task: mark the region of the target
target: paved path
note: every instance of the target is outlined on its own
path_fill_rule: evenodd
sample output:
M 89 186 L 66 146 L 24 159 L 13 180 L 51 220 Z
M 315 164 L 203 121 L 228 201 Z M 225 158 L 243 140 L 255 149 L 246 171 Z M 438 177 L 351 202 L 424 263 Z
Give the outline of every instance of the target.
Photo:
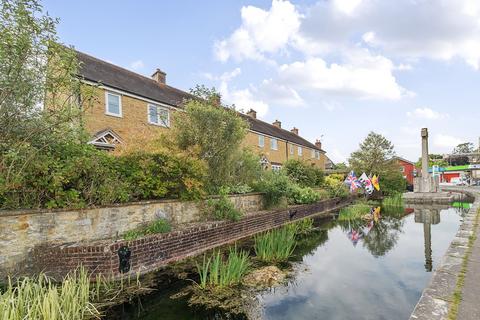
M 476 224 L 478 213 L 480 206 L 480 188 L 470 188 L 461 188 L 472 194 L 476 194 L 476 200 L 466 216 L 442 261 L 433 275 L 430 283 L 423 293 L 411 316 L 410 320 L 444 320 L 449 319 L 449 313 L 452 307 L 458 307 L 457 320 L 480 320 L 480 226 Z M 459 303 L 453 297 L 461 291 L 461 299 Z M 471 241 L 473 235 L 477 235 L 475 241 Z M 463 285 L 458 281 L 463 278 Z

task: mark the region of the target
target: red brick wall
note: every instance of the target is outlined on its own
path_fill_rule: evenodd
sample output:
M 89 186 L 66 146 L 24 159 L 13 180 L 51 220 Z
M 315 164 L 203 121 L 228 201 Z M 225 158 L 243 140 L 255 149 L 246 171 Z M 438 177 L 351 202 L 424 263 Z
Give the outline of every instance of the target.
M 403 168 L 403 172 L 402 172 L 407 181 L 407 182 L 409 185 L 413 185 L 413 180 L 414 176 L 413 174 L 415 167 L 414 165 L 408 162 L 402 161 L 404 160 L 398 160 L 399 165 Z
M 120 275 L 118 251 L 122 246 L 127 246 L 131 251 L 131 273 L 139 272 L 143 273 L 152 271 L 170 262 L 181 260 L 187 257 L 196 255 L 206 250 L 235 241 L 272 228 L 278 227 L 290 221 L 290 213 L 295 211 L 294 220 L 320 213 L 326 213 L 351 203 L 353 198 L 343 200 L 337 199 L 325 200 L 312 205 L 296 206 L 288 210 L 264 212 L 253 215 L 247 216 L 236 222 L 218 222 L 206 224 L 164 234 L 154 235 L 132 241 L 100 242 L 89 245 L 68 244 L 51 246 L 45 245 L 35 248 L 32 255 L 34 271 L 43 271 L 54 277 L 62 277 L 70 270 L 82 265 L 93 275 L 100 273 Z

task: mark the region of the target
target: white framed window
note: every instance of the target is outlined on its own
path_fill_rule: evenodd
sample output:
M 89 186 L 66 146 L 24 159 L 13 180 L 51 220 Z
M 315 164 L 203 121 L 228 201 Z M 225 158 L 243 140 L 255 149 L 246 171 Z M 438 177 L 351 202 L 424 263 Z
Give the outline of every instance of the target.
M 312 159 L 315 158 L 315 150 L 313 149 L 311 149 L 311 157 Z
M 263 135 L 259 135 L 258 138 L 258 146 L 262 148 L 264 147 L 265 141 L 265 137 Z
M 405 172 L 405 169 L 402 165 L 400 168 L 400 172 L 403 172 L 401 173 Z
M 168 127 L 170 126 L 170 113 L 168 108 L 163 107 L 152 104 L 148 104 L 147 109 L 148 107 L 148 122 L 155 125 L 159 126 Z
M 282 167 L 281 165 L 276 164 L 272 164 L 271 167 L 272 171 L 280 171 Z
M 272 150 L 278 150 L 278 140 L 274 138 L 271 138 L 270 141 L 271 142 L 270 145 Z
M 303 151 L 302 147 L 298 146 L 298 155 L 301 156 L 303 155 Z
M 290 152 L 290 154 L 293 155 L 294 153 L 294 146 L 292 145 L 289 146 Z
M 106 91 L 105 96 L 105 108 L 106 106 L 105 114 L 118 117 L 122 117 L 122 106 L 121 95 Z
M 316 150 L 318 151 L 315 151 L 315 157 L 318 161 L 320 158 L 320 151 Z

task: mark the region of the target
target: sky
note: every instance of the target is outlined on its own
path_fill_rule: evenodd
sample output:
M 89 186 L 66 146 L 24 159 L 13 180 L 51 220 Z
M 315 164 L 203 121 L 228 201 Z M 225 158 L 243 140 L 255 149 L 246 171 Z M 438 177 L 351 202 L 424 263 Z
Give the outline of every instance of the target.
M 256 109 L 259 118 L 268 122 L 280 120 L 284 129 L 299 128 L 300 135 L 311 141 L 321 139 L 323 148 L 334 162 L 344 162 L 371 130 L 380 133 L 394 143 L 397 155 L 415 161 L 421 156 L 420 129 L 428 126 L 430 137 L 430 153 L 449 153 L 458 143 L 471 142 L 478 146 L 480 129 L 480 0 L 381 0 L 257 1 L 183 0 L 173 1 L 85 0 L 81 1 L 43 0 L 44 9 L 52 16 L 60 19 L 57 29 L 60 40 L 78 50 L 150 77 L 157 67 L 167 72 L 167 84 L 185 90 L 200 84 L 219 89 L 224 102 L 235 105 L 240 110 Z

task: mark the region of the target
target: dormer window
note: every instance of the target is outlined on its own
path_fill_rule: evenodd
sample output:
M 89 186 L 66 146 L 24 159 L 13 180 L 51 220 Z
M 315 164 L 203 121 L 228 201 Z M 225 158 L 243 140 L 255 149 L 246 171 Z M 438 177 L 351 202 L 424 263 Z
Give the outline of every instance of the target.
M 155 125 L 159 126 L 168 127 L 170 126 L 170 116 L 169 109 L 164 107 L 159 106 L 152 104 L 148 104 L 148 122 Z
M 122 112 L 121 95 L 110 92 L 106 92 L 105 96 L 106 112 L 107 115 L 118 117 L 122 117 Z

